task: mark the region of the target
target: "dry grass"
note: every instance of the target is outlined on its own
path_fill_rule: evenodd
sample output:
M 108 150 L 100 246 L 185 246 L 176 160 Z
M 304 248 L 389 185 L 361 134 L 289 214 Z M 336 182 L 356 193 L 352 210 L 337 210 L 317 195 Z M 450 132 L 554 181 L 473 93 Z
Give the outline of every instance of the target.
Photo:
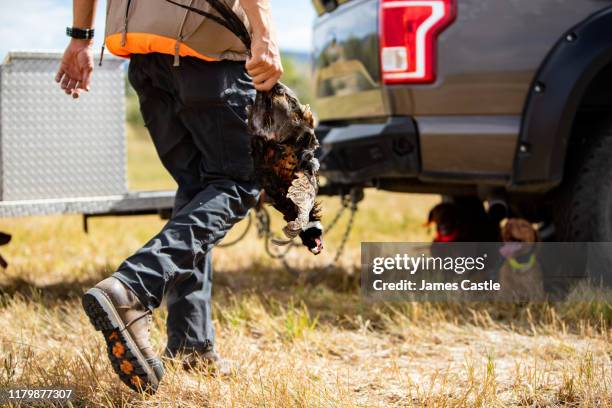
M 234 379 L 215 379 L 198 372 L 186 373 L 169 361 L 166 376 L 156 396 L 147 398 L 134 394 L 120 384 L 110 369 L 101 335 L 93 331 L 80 308 L 80 294 L 103 277 L 164 224 L 154 217 L 93 220 L 90 235 L 83 234 L 79 217 L 43 217 L 3 220 L 0 229 L 12 232 L 16 240 L 2 251 L 12 264 L 2 275 L 0 306 L 0 388 L 11 386 L 70 387 L 76 390 L 75 406 L 190 406 L 270 407 L 505 406 L 612 406 L 612 360 L 610 304 L 568 303 L 535 305 L 428 303 L 369 304 L 361 302 L 358 287 L 358 242 L 382 240 L 426 240 L 429 235 L 420 226 L 435 197 L 368 192 L 347 252 L 339 267 L 315 282 L 309 278 L 328 258 L 315 258 L 300 252 L 289 260 L 306 272 L 304 279 L 297 281 L 264 255 L 260 243 L 252 234 L 243 245 L 215 251 L 215 323 L 218 333 L 218 348 L 225 356 L 239 361 L 244 367 Z M 129 173 L 135 188 L 161 188 L 173 185 L 158 166 L 150 166 L 155 154 L 142 136 L 132 137 L 130 149 L 134 173 Z M 155 312 L 153 339 L 159 350 L 165 346 L 164 308 Z M 331 214 L 337 203 L 327 199 L 324 204 Z M 330 248 L 339 237 L 337 232 L 329 237 Z

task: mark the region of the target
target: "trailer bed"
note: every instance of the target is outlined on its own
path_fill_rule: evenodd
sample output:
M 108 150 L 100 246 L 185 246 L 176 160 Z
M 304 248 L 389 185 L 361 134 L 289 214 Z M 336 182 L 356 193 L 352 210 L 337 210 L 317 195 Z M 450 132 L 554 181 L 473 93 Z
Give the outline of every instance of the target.
M 171 191 L 156 191 L 152 192 L 132 192 L 122 195 L 76 198 L 29 200 L 17 201 L 0 201 L 0 218 L 46 215 L 80 214 L 97 215 L 160 213 L 173 207 L 175 193 Z

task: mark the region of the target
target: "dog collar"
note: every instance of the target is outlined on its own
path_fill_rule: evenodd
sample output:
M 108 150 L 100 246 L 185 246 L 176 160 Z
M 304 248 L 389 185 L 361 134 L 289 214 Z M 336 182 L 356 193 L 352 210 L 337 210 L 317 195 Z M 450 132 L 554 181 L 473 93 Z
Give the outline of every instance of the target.
M 455 242 L 458 237 L 459 233 L 456 231 L 449 234 L 441 234 L 438 232 L 435 237 L 434 242 L 440 242 L 444 243 L 449 242 Z
M 531 254 L 531 255 L 526 263 L 520 263 L 517 259 L 513 257 L 509 257 L 508 259 L 508 263 L 513 271 L 522 272 L 531 268 L 532 268 L 536 261 L 536 257 L 535 254 Z

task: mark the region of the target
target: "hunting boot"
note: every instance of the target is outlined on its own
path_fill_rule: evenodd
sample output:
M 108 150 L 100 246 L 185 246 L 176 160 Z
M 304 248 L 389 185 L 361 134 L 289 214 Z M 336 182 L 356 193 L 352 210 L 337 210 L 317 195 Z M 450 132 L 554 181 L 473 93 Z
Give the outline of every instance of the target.
M 232 360 L 223 359 L 213 348 L 213 350 L 203 351 L 194 351 L 183 356 L 182 362 L 183 368 L 188 371 L 195 369 L 198 369 L 207 372 L 212 376 L 218 376 L 225 377 L 234 375 L 240 367 L 238 363 Z
M 151 311 L 143 306 L 134 293 L 116 278 L 111 277 L 102 281 L 83 295 L 82 303 L 86 313 L 95 329 L 102 332 L 107 345 L 109 358 L 115 371 L 123 382 L 133 390 L 150 394 L 155 393 L 164 372 L 162 363 L 155 354 L 150 343 Z

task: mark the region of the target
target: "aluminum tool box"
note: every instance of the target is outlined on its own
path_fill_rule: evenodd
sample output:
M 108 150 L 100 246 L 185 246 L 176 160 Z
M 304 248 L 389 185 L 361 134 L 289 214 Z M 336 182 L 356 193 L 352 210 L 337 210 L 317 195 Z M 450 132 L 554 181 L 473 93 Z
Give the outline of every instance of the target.
M 96 66 L 90 91 L 75 101 L 65 95 L 54 81 L 61 53 L 39 52 L 11 52 L 0 68 L 0 217 L 77 213 L 90 215 L 164 212 L 173 206 L 174 192 L 129 192 L 126 179 L 127 161 L 125 129 L 125 61 L 117 58 L 106 58 L 102 66 Z

